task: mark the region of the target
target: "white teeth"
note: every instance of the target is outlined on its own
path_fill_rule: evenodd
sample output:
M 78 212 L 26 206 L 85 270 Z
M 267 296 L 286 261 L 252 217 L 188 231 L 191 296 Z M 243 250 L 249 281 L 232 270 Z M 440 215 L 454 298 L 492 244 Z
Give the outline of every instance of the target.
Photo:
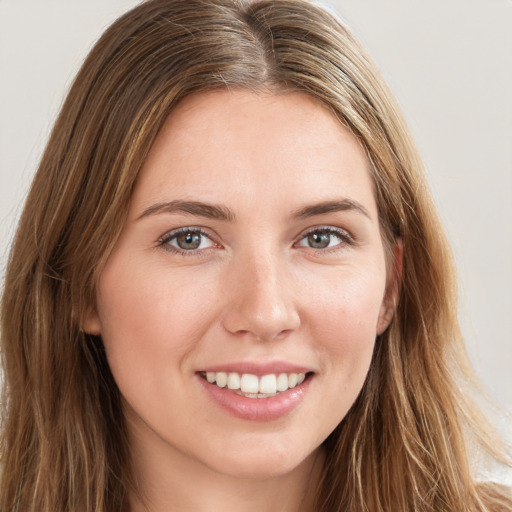
M 222 388 L 226 386 L 227 382 L 227 373 L 221 372 L 217 372 L 216 375 L 215 379 L 216 385 Z
M 227 379 L 227 387 L 230 389 L 237 390 L 235 389 L 240 389 L 240 375 L 237 373 L 229 373 Z
M 275 374 L 268 374 L 270 375 L 265 375 L 261 377 L 259 384 L 259 393 L 272 394 L 276 393 L 277 389 L 277 380 Z
M 227 386 L 231 390 L 239 390 L 245 396 L 251 398 L 266 398 L 295 387 L 303 382 L 306 377 L 304 373 L 293 373 L 269 374 L 259 377 L 253 374 L 241 374 L 234 372 L 206 372 L 206 380 L 210 383 L 215 384 L 219 387 L 223 388 Z
M 259 387 L 258 376 L 251 374 L 242 374 L 241 379 L 241 386 L 240 388 L 243 393 L 255 394 L 259 392 Z
M 281 391 L 286 391 L 288 388 L 288 375 L 285 373 L 281 373 L 277 378 L 276 386 L 278 391 L 283 392 Z

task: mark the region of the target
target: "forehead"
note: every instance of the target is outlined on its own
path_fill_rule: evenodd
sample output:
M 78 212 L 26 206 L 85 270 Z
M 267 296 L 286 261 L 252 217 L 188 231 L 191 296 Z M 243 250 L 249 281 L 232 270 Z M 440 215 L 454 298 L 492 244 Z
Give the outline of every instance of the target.
M 298 197 L 309 196 L 312 201 L 325 199 L 325 195 L 348 196 L 357 195 L 359 201 L 374 203 L 369 161 L 360 143 L 323 104 L 304 93 L 258 94 L 243 90 L 218 90 L 194 94 L 182 100 L 169 116 L 154 143 L 139 177 L 132 201 L 140 204 L 160 200 L 168 200 L 168 195 L 177 195 L 189 199 L 198 199 L 190 196 L 200 195 L 202 200 L 221 201 L 233 199 L 243 189 L 261 197 L 267 197 L 278 189 L 281 197 Z

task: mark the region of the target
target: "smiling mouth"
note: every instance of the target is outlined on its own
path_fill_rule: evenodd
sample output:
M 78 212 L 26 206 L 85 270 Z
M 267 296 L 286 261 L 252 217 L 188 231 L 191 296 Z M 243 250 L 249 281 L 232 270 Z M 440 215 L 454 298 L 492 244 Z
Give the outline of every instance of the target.
M 260 376 L 248 373 L 226 372 L 200 372 L 201 377 L 211 384 L 221 388 L 226 388 L 239 395 L 249 398 L 270 398 L 278 395 L 301 384 L 309 377 L 310 373 L 290 373 L 268 374 Z

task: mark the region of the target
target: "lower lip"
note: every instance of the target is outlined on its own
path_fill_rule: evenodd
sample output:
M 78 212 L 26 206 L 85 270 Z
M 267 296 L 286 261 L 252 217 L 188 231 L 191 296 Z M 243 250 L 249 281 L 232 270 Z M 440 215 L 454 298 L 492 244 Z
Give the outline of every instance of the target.
M 233 415 L 242 419 L 254 421 L 271 421 L 285 416 L 294 410 L 302 401 L 309 386 L 312 376 L 310 375 L 304 382 L 291 389 L 280 393 L 275 396 L 266 398 L 249 398 L 238 394 L 227 388 L 221 388 L 214 384 L 210 383 L 200 376 L 198 377 L 203 387 L 212 399 L 219 405 Z

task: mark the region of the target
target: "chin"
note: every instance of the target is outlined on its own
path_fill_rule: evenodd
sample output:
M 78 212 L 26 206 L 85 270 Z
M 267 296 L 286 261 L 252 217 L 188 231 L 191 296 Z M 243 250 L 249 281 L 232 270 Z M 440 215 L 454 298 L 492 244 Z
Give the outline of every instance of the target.
M 321 449 L 321 447 L 316 448 L 311 452 L 302 453 L 297 447 L 288 447 L 284 450 L 279 450 L 274 447 L 269 446 L 265 447 L 258 446 L 248 453 L 246 449 L 242 452 L 235 450 L 224 456 L 222 461 L 216 460 L 216 464 L 209 464 L 211 469 L 227 476 L 245 479 L 260 480 L 282 477 L 300 469 L 304 465 L 309 463 L 317 456 Z

